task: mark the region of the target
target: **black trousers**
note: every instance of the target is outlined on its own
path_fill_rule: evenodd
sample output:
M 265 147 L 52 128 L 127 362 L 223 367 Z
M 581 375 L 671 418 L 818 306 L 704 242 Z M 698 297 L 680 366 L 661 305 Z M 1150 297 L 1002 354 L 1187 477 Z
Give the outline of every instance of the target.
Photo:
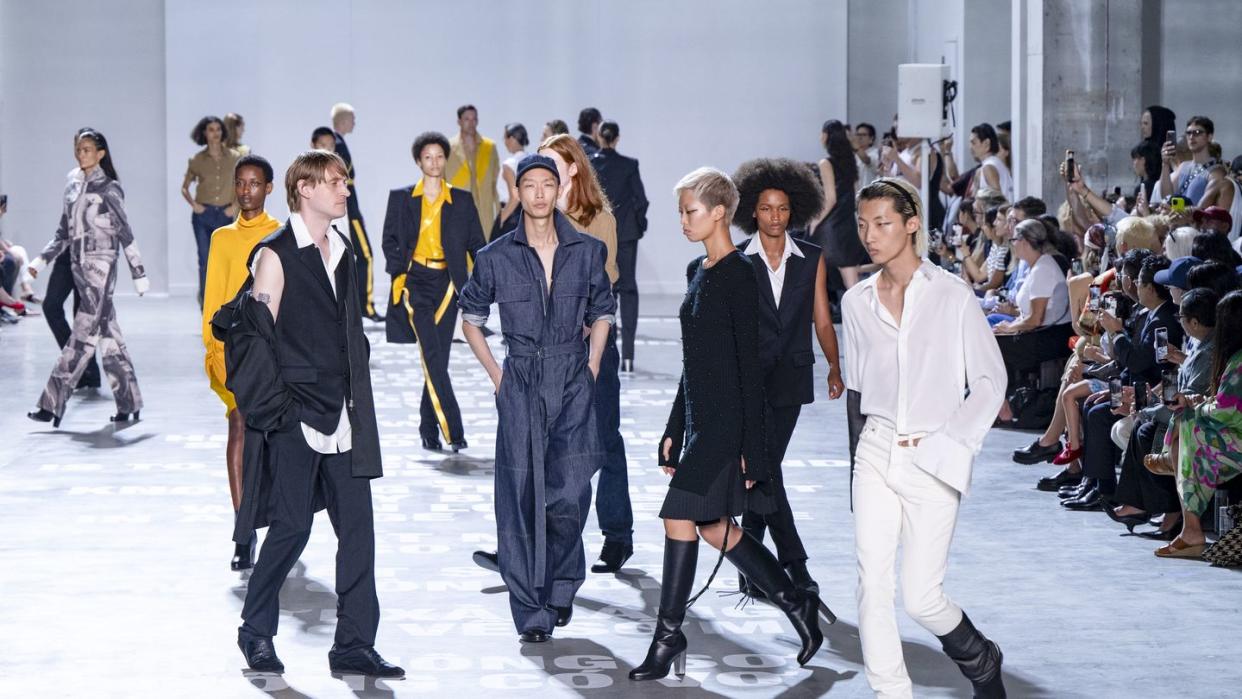
M 776 502 L 776 511 L 765 516 L 749 511 L 743 513 L 742 528 L 762 542 L 765 529 L 770 530 L 777 550 L 777 556 L 782 565 L 804 560 L 808 557 L 796 528 L 792 511 L 783 483 L 782 463 L 801 411 L 801 405 L 775 407 L 768 404 L 766 417 L 769 428 L 769 454 L 772 466 L 771 477 L 772 492 Z
M 639 293 L 636 281 L 636 264 L 638 239 L 618 242 L 617 257 L 616 261 L 619 273 L 619 278 L 614 288 L 620 307 L 621 335 L 621 358 L 633 360 L 634 356 L 636 329 L 639 309 Z
M 72 309 L 75 317 L 79 309 L 79 295 L 74 281 L 70 253 L 66 251 L 56 258 L 49 272 L 42 310 L 47 323 L 55 338 L 59 348 L 63 350 L 71 335 L 71 329 L 64 312 L 64 302 L 72 294 Z M 97 359 L 93 354 L 86 369 L 78 383 L 78 387 L 101 387 L 100 367 Z
M 278 592 L 310 538 L 316 491 L 321 493 L 338 540 L 336 560 L 337 627 L 335 634 L 335 648 L 342 651 L 374 646 L 379 617 L 379 607 L 374 578 L 375 545 L 370 480 L 351 476 L 351 454 L 321 454 L 308 447 L 299 424 L 291 429 L 269 434 L 267 447 L 272 480 L 268 503 L 270 526 L 248 584 L 242 616 L 244 622 L 238 633 L 243 637 L 272 637 L 276 635 L 280 609 Z
M 1038 369 L 1042 362 L 1053 359 L 1067 358 L 1073 353 L 1067 342 L 1074 332 L 1069 323 L 1045 327 L 1013 335 L 997 335 L 996 340 L 1001 352 L 1008 376 L 1007 397 L 1018 387 L 1017 380 L 1022 372 Z
M 1132 433 L 1121 462 L 1121 473 L 1114 498 L 1116 502 L 1134 507 L 1149 513 L 1163 513 L 1180 512 L 1181 505 L 1174 476 L 1158 476 L 1147 470 L 1143 463 L 1144 456 L 1153 453 L 1156 436 L 1161 430 L 1155 422 L 1146 422 L 1138 426 Z
M 412 325 L 421 355 L 425 381 L 421 400 L 419 433 L 422 438 L 434 440 L 441 431 L 448 442 L 464 441 L 464 430 L 459 406 L 454 393 L 448 369 L 453 336 L 458 312 L 456 290 L 451 288 L 449 271 L 432 269 L 413 261 L 406 278 Z
M 348 217 L 351 240 L 355 253 L 354 257 L 356 268 L 356 278 L 362 316 L 372 316 L 376 314 L 373 298 L 373 260 L 372 249 L 365 228 L 365 224 L 361 213 L 353 202 L 355 197 L 351 195 L 349 200 Z
M 1120 454 L 1111 437 L 1112 426 L 1122 418 L 1113 414 L 1108 399 L 1093 406 L 1082 405 L 1083 422 L 1083 455 L 1081 459 L 1084 477 L 1097 479 L 1100 493 L 1111 497 L 1115 492 L 1117 480 L 1116 469 Z
M 623 436 L 620 432 L 620 401 L 619 359 L 615 326 L 610 332 L 601 360 L 599 374 L 596 380 L 593 400 L 603 457 L 595 500 L 595 507 L 599 525 L 606 541 L 631 545 L 633 536 L 633 511 L 628 489 L 628 466 Z

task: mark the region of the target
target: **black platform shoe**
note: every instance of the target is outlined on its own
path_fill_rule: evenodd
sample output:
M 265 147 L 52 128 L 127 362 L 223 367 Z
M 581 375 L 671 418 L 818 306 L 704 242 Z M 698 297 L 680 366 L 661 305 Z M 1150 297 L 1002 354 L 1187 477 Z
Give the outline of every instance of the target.
M 605 540 L 598 561 L 591 566 L 591 573 L 618 573 L 624 564 L 633 554 L 633 548 L 632 544 L 623 543 Z
M 361 675 L 385 679 L 402 679 L 406 676 L 403 668 L 391 664 L 384 660 L 373 647 L 360 648 L 344 652 L 338 652 L 335 647 L 328 654 L 330 670 L 333 675 Z
M 422 447 L 424 450 L 437 451 L 442 451 L 443 448 L 442 444 L 438 437 L 422 437 L 421 440 Z
M 456 441 L 452 441 L 449 445 L 450 449 L 453 453 L 457 453 L 469 447 L 465 439 Z
M 998 646 L 980 633 L 973 625 L 964 612 L 962 620 L 954 630 L 943 636 L 938 637 L 946 654 L 956 663 L 964 676 L 971 682 L 974 689 L 974 696 L 983 699 L 1004 699 L 1006 695 L 1001 672 L 1003 656 Z
M 1062 487 L 1069 486 L 1076 486 L 1081 482 L 1082 476 L 1081 471 L 1077 472 L 1072 472 L 1067 467 L 1053 476 L 1042 478 L 1037 483 L 1037 490 L 1048 492 L 1059 492 Z
M 249 542 L 246 544 L 235 544 L 235 552 L 230 564 L 231 570 L 236 571 L 244 570 L 252 568 L 256 557 L 257 537 L 257 533 L 252 532 Z
M 139 421 L 140 411 L 136 411 L 132 413 L 117 412 L 117 414 L 109 417 L 109 421 L 115 423 L 126 423 Z
M 749 583 L 764 591 L 770 601 L 784 612 L 800 638 L 802 646 L 797 658 L 800 665 L 804 665 L 811 660 L 823 643 L 823 634 L 819 627 L 820 600 L 817 595 L 804 593 L 797 589 L 781 567 L 775 556 L 751 536 L 744 534 L 738 543 L 725 553 L 725 558 L 735 565 L 746 577 Z
M 1018 464 L 1031 465 L 1052 461 L 1062 450 L 1062 445 L 1059 438 L 1054 445 L 1048 446 L 1041 445 L 1037 438 L 1034 442 L 1022 449 L 1015 450 L 1012 454 L 1012 460 Z
M 697 565 L 698 541 L 681 541 L 666 538 L 665 543 L 660 605 L 652 641 L 643 662 L 629 672 L 629 679 L 636 681 L 655 680 L 667 677 L 671 669 L 679 678 L 684 677 L 688 643 L 681 629 L 686 613 L 686 606 L 692 590 Z
M 285 667 L 276 655 L 272 638 L 248 637 L 239 634 L 238 645 L 246 660 L 248 666 L 251 670 L 259 672 L 284 673 Z
M 51 422 L 55 428 L 59 428 L 61 421 L 61 417 L 57 416 L 53 413 L 47 410 L 41 408 L 36 411 L 28 412 L 27 417 L 35 421 L 42 422 Z
M 480 567 L 493 572 L 499 572 L 498 555 L 496 552 L 488 552 L 479 550 L 472 553 L 472 559 L 474 563 Z

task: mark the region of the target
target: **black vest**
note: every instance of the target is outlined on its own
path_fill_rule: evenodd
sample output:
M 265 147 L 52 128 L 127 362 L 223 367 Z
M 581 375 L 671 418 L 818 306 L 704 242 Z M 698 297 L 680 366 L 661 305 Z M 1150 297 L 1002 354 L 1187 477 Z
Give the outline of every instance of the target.
M 346 309 L 347 291 L 350 287 L 350 256 L 347 251 L 336 267 L 336 296 L 334 296 L 319 249 L 314 245 L 299 249 L 292 228 L 287 225 L 282 233 L 259 244 L 278 254 L 283 269 L 284 283 L 276 329 L 276 351 L 283 381 L 301 404 L 300 421 L 325 434 L 334 434 L 339 423 L 342 407 L 350 393 L 351 384 Z
M 765 376 L 765 397 L 772 406 L 793 406 L 811 403 L 814 399 L 813 367 L 815 362 L 812 340 L 815 281 L 821 252 L 819 247 L 805 241 L 794 241 L 805 257 L 792 255 L 788 258 L 782 295 L 778 307 L 773 294 L 763 253 L 747 256 L 754 269 L 761 299 L 760 304 L 759 330 L 761 361 Z

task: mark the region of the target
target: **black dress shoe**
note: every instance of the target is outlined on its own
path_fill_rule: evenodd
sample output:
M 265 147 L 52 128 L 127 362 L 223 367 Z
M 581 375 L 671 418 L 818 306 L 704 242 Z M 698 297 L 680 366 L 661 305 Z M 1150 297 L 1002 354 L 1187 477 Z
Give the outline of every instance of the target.
M 250 637 L 244 637 L 239 634 L 238 645 L 243 654 L 250 669 L 259 672 L 283 673 L 286 668 L 276 655 L 272 638 Z
M 525 643 L 544 643 L 551 640 L 551 634 L 542 630 L 536 629 L 522 632 L 519 637 L 520 642 Z
M 1103 508 L 1105 513 L 1113 520 L 1127 527 L 1128 533 L 1133 533 L 1134 527 L 1138 525 L 1147 523 L 1150 519 L 1150 514 L 1145 512 L 1133 515 L 1118 515 L 1115 511 L 1115 506 L 1107 506 Z
M 257 534 L 253 531 L 248 544 L 235 544 L 235 552 L 230 564 L 231 570 L 238 571 L 252 568 L 255 558 L 255 554 L 257 543 Z
M 622 359 L 620 365 L 620 373 L 634 373 L 633 358 L 627 359 Z
M 1082 479 L 1081 472 L 1072 472 L 1067 468 L 1059 472 L 1054 476 L 1042 478 L 1037 484 L 1037 489 L 1041 491 L 1050 492 L 1059 492 L 1063 487 L 1070 486 L 1076 486 L 1080 484 Z
M 819 587 L 817 583 L 811 576 L 807 568 L 805 560 L 788 563 L 783 566 L 790 578 L 796 588 L 805 594 L 819 595 Z
M 406 676 L 403 668 L 391 664 L 384 660 L 373 647 L 360 648 L 344 652 L 337 652 L 335 646 L 328 654 L 330 670 L 334 675 L 360 675 L 388 679 L 402 679 Z
M 474 552 L 472 556 L 474 563 L 480 567 L 493 572 L 499 572 L 498 555 L 496 552 L 487 552 L 479 550 Z
M 557 618 L 555 624 L 558 627 L 564 627 L 568 625 L 572 619 L 573 613 L 573 606 L 572 605 L 565 607 L 554 607 L 557 614 Z
M 53 413 L 47 410 L 41 408 L 36 411 L 28 412 L 27 417 L 35 421 L 44 422 L 51 422 L 53 426 L 59 428 L 61 421 L 61 417 L 57 416 Z
M 1062 506 L 1075 511 L 1087 511 L 1096 510 L 1101 507 L 1101 493 L 1094 487 L 1088 490 L 1080 497 L 1066 500 L 1061 502 Z
M 139 421 L 139 410 L 132 413 L 127 413 L 119 412 L 115 415 L 109 417 L 109 421 L 115 423 L 126 423 Z
M 385 322 L 385 316 L 377 312 L 364 316 L 369 320 L 373 322 L 380 323 Z
M 1063 486 L 1058 492 L 1059 497 L 1064 500 L 1067 499 L 1077 499 L 1094 487 L 1094 481 L 1085 478 L 1080 481 L 1078 485 L 1068 486 Z
M 590 569 L 592 573 L 618 573 L 624 564 L 633 554 L 633 548 L 632 544 L 616 542 L 605 540 L 598 560 Z
M 1012 454 L 1012 460 L 1017 463 L 1027 465 L 1032 465 L 1041 463 L 1050 462 L 1061 452 L 1062 446 L 1059 439 L 1053 446 L 1043 446 L 1037 439 L 1025 448 L 1016 450 Z
M 1161 530 L 1160 528 L 1144 531 L 1136 532 L 1137 536 L 1152 540 L 1170 542 L 1175 538 L 1180 530 L 1180 526 L 1167 530 Z
M 465 439 L 449 442 L 450 449 L 453 453 L 457 453 L 469 447 Z
M 438 437 L 427 438 L 426 436 L 421 439 L 422 448 L 426 450 L 437 451 L 442 451 L 443 449 L 442 444 Z

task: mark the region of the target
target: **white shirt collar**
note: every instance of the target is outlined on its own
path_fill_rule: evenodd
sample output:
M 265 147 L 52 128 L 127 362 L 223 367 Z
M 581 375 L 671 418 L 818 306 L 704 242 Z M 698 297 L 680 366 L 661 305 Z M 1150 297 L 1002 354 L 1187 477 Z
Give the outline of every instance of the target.
M 794 242 L 786 231 L 785 238 L 785 245 L 782 260 L 787 260 L 791 255 L 795 255 L 801 258 L 805 258 L 804 254 Z M 744 251 L 744 254 L 749 255 L 761 253 L 763 250 L 760 238 L 761 234 L 755 233 L 751 238 L 747 246 Z
M 314 244 L 314 241 L 305 222 L 299 213 L 291 213 L 290 222 L 295 238 L 296 243 L 299 248 L 304 248 Z M 344 244 L 339 231 L 336 227 L 336 220 L 329 227 L 328 237 L 330 256 L 335 257 L 344 252 Z
M 926 281 L 932 281 L 939 270 L 939 268 L 928 259 L 924 257 L 919 267 L 917 268 L 915 276 L 923 276 Z M 858 283 L 863 290 L 873 292 L 880 277 L 880 272 L 877 271 Z

